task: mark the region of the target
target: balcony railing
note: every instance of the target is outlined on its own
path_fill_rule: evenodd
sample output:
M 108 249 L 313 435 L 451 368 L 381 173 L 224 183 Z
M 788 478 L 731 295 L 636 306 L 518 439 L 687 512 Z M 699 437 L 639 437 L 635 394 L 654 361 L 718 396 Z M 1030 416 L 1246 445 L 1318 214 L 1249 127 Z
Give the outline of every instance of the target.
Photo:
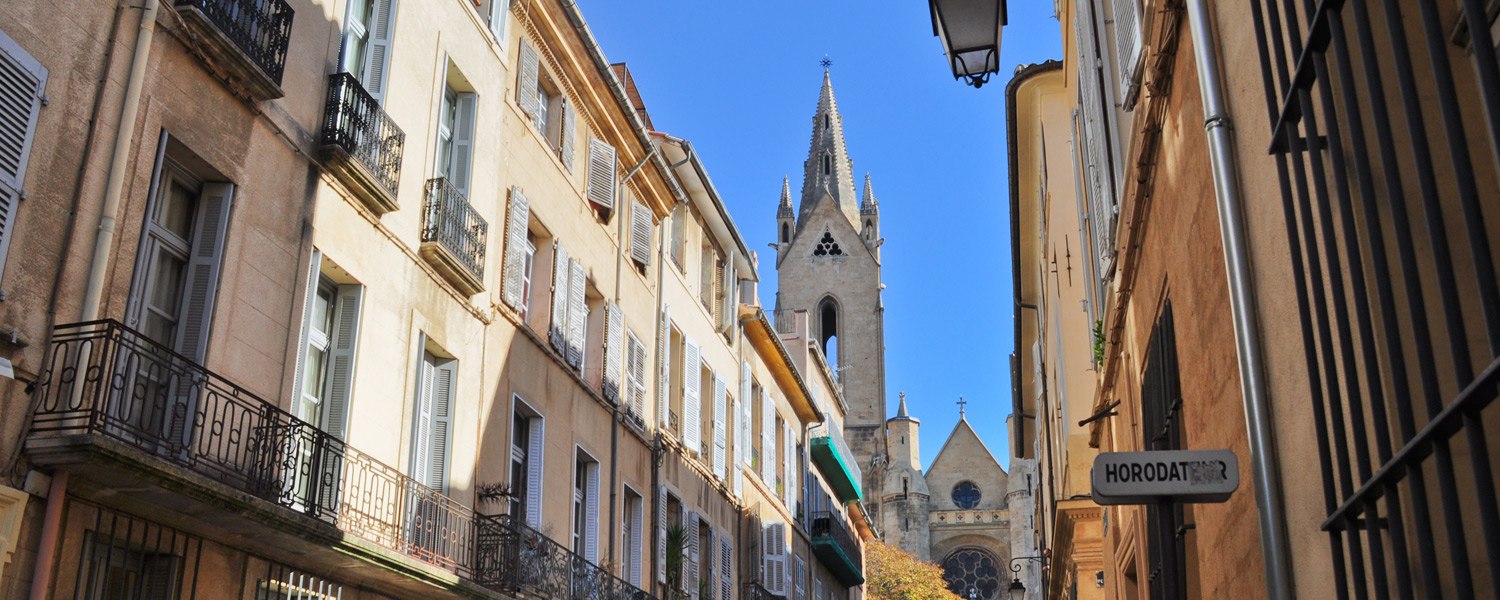
M 810 532 L 815 553 L 828 569 L 848 588 L 864 583 L 862 552 L 861 548 L 844 523 L 840 513 L 827 511 L 812 512 Z
M 426 186 L 422 235 L 423 253 L 463 292 L 470 295 L 481 292 L 488 225 L 484 218 L 471 207 L 466 197 L 446 178 L 436 178 L 428 181 Z
M 838 428 L 822 424 L 811 429 L 810 456 L 842 502 L 850 502 L 862 499 L 862 471 Z
M 518 592 L 558 600 L 651 600 L 653 596 L 601 568 L 541 533 L 507 515 L 479 516 L 477 540 L 478 584 L 513 596 Z
M 186 358 L 111 320 L 57 326 L 38 386 L 32 437 L 98 435 L 134 447 L 159 459 L 264 500 L 310 516 L 382 546 L 466 576 L 474 574 L 474 511 L 359 451 Z
M 187 24 L 199 34 L 206 53 L 218 59 L 217 65 L 229 71 L 236 82 L 245 85 L 254 94 L 262 99 L 279 97 L 292 26 L 294 12 L 285 0 L 177 0 L 175 5 Z M 232 56 L 230 51 L 237 52 L 239 57 Z
M 786 600 L 785 596 L 772 593 L 765 589 L 762 584 L 755 582 L 748 582 L 743 585 L 744 590 L 742 600 Z
M 321 141 L 325 158 L 335 172 L 362 196 L 368 206 L 378 214 L 396 210 L 399 180 L 405 135 L 357 79 L 348 72 L 329 75 L 329 86 Z
M 796 311 L 792 309 L 779 309 L 773 311 L 774 315 L 774 326 L 778 334 L 787 335 L 796 334 L 796 329 L 794 315 Z

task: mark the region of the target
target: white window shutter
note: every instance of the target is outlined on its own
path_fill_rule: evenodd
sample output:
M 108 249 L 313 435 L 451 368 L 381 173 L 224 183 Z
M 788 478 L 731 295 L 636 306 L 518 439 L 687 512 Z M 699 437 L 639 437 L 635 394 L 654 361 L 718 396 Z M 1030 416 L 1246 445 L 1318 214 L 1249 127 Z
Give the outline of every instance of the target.
M 698 600 L 699 579 L 700 575 L 699 571 L 700 539 L 698 521 L 698 516 L 696 512 L 690 512 L 688 518 L 683 521 L 687 531 L 686 556 L 684 572 L 684 584 L 691 599 Z
M 642 560 L 643 556 L 642 547 L 642 541 L 644 521 L 644 497 L 641 501 L 636 503 L 629 517 L 631 524 L 632 539 L 627 540 L 631 566 L 631 571 L 627 574 L 628 582 L 640 588 L 644 584 L 642 577 Z
M 667 427 L 669 423 L 671 357 L 670 352 L 670 306 L 663 303 L 659 323 L 657 356 L 658 362 L 658 367 L 656 391 L 657 421 L 658 427 L 663 428 Z
M 1139 90 L 1142 46 L 1142 21 L 1137 0 L 1114 0 L 1112 4 L 1114 15 L 1116 47 L 1116 53 L 1121 81 L 1120 87 L 1122 107 L 1129 109 L 1134 106 L 1136 94 Z
M 767 591 L 777 595 L 786 595 L 786 541 L 785 524 L 781 523 L 770 523 L 765 526 L 763 550 L 764 576 L 763 584 Z
M 665 485 L 659 485 L 657 492 L 656 505 L 656 527 L 657 533 L 655 562 L 656 578 L 658 582 L 666 582 L 666 575 L 665 564 L 666 560 L 667 514 L 667 494 Z
M 568 255 L 563 245 L 559 242 L 553 242 L 553 267 L 552 298 L 549 333 L 549 337 L 554 348 L 559 354 L 567 356 L 568 319 L 570 313 L 569 304 L 569 289 L 571 278 Z
M 683 443 L 690 452 L 699 452 L 701 448 L 701 414 L 700 410 L 701 374 L 701 358 L 700 347 L 696 341 L 688 337 L 684 345 L 683 377 L 683 412 L 682 419 Z
M 490 30 L 503 47 L 505 44 L 509 19 L 509 10 L 510 0 L 491 0 L 490 9 L 489 22 Z
M 728 536 L 721 535 L 719 540 L 720 560 L 720 593 L 719 600 L 732 600 L 733 590 L 733 580 L 732 576 L 733 564 L 733 547 Z
M 427 478 L 424 482 L 427 486 L 441 493 L 447 494 L 448 472 L 451 451 L 452 417 L 456 379 L 457 360 L 445 360 L 438 363 L 433 370 L 431 401 L 431 434 L 429 438 L 431 446 L 428 456 Z
M 505 248 L 502 299 L 506 305 L 518 310 L 524 305 L 523 290 L 524 286 L 523 279 L 528 241 L 527 236 L 529 225 L 529 201 L 517 185 L 510 188 L 510 199 L 507 215 L 506 244 Z
M 713 436 L 714 455 L 712 464 L 715 475 L 722 481 L 725 477 L 727 440 L 727 402 L 726 381 L 721 373 L 714 373 L 713 396 L 714 407 Z
M 610 402 L 619 403 L 621 388 L 621 375 L 623 367 L 623 355 L 625 351 L 623 325 L 623 314 L 619 306 L 611 301 L 605 305 L 604 334 L 604 371 L 602 379 L 602 394 Z
M 535 117 L 538 112 L 538 101 L 537 92 L 539 83 L 539 55 L 535 48 L 526 37 L 521 37 L 519 45 L 519 82 L 517 86 L 517 102 L 524 113 L 530 117 Z
M 762 455 L 760 459 L 762 480 L 767 486 L 774 487 L 776 457 L 777 451 L 775 447 L 775 404 L 774 397 L 766 390 L 762 395 L 762 428 L 761 441 Z
M 629 396 L 631 413 L 644 421 L 645 417 L 646 375 L 646 367 L 647 353 L 646 348 L 633 333 L 628 336 L 629 350 L 627 354 L 630 363 L 627 368 L 629 374 L 630 384 Z
M 740 371 L 739 414 L 737 420 L 739 428 L 736 433 L 737 447 L 736 460 L 747 465 L 751 454 L 752 442 L 749 437 L 752 430 L 751 419 L 753 383 L 750 364 L 742 360 Z
M 180 326 L 176 348 L 183 355 L 201 364 L 205 359 L 210 327 L 223 257 L 224 242 L 232 209 L 233 184 L 222 182 L 204 183 L 199 203 L 187 278 L 184 316 Z
M 585 506 L 586 512 L 584 521 L 585 558 L 596 565 L 599 561 L 599 516 L 600 470 L 598 462 L 589 462 L 584 464 L 586 469 L 585 478 L 586 501 Z
M 466 199 L 470 196 L 470 185 L 472 177 L 472 166 L 477 117 L 477 93 L 458 93 L 455 108 L 455 130 L 453 134 L 453 147 L 452 166 L 450 170 L 450 181 Z
M 1079 65 L 1079 91 L 1084 123 L 1085 190 L 1089 199 L 1091 228 L 1091 243 L 1098 268 L 1097 276 L 1102 279 L 1108 275 L 1113 264 L 1113 242 L 1114 210 L 1110 176 L 1111 170 L 1105 134 L 1105 121 L 1103 93 L 1100 86 L 1100 59 L 1097 54 L 1093 10 L 1089 2 L 1078 3 L 1078 12 L 1075 18 L 1075 30 L 1080 42 Z
M 329 385 L 325 401 L 324 426 L 326 432 L 337 439 L 343 440 L 347 438 L 348 412 L 351 401 L 362 308 L 363 286 L 356 284 L 339 285 L 335 301 L 335 329 L 329 350 Z
M 784 474 L 783 490 L 788 510 L 794 510 L 796 495 L 795 491 L 797 478 L 797 462 L 795 454 L 796 441 L 793 435 L 793 429 L 789 420 L 785 425 L 784 441 L 785 445 L 783 460 Z
M 560 103 L 561 111 L 563 116 L 559 155 L 561 160 L 567 169 L 572 172 L 574 164 L 574 152 L 576 132 L 576 110 L 565 97 Z
M 823 583 L 821 578 L 815 576 L 812 578 L 813 588 L 813 600 L 824 600 L 823 587 Z
M 368 40 L 369 46 L 364 71 L 366 79 L 362 82 L 367 92 L 383 107 L 388 84 L 391 52 L 393 47 L 394 23 L 397 12 L 397 0 L 375 0 L 375 5 L 372 13 Z
M 304 386 L 307 351 L 311 329 L 311 314 L 312 308 L 316 301 L 320 278 L 321 252 L 315 246 L 311 252 L 304 296 L 301 319 L 298 351 L 293 376 L 292 398 L 294 402 L 300 401 L 304 392 Z M 3 262 L 0 262 L 0 268 L 3 268 Z
M 567 362 L 576 369 L 582 369 L 586 336 L 587 307 L 586 302 L 586 270 L 578 260 L 570 258 L 570 282 L 568 288 L 568 301 Z
M 589 167 L 587 193 L 589 201 L 599 207 L 612 210 L 615 202 L 615 189 L 617 161 L 615 148 L 609 144 L 597 138 L 591 138 L 590 145 Z
M 435 373 L 435 364 L 433 358 L 424 352 L 419 367 L 416 402 L 414 409 L 414 425 L 411 464 L 411 477 L 416 480 L 425 484 L 429 481 L 429 468 L 431 464 L 432 434 L 433 380 Z M 422 345 L 418 344 L 419 352 Z
M 632 205 L 631 244 L 631 258 L 640 265 L 647 266 L 651 263 L 651 252 L 653 233 L 653 218 L 652 211 L 643 203 L 636 201 Z
M 545 439 L 545 420 L 541 418 L 531 418 L 529 428 L 527 478 L 526 518 L 527 524 L 533 528 L 541 527 L 543 489 L 543 478 Z
M 38 119 L 48 73 L 47 69 L 10 37 L 0 31 L 0 195 L 4 195 L 5 187 L 17 195 L 21 190 Z M 7 239 L 10 219 L 0 224 Z M 14 200 L 10 200 L 10 209 L 5 218 L 13 214 Z M 0 265 L 3 265 L 3 250 L 0 250 Z
M 801 556 L 795 556 L 794 582 L 795 590 L 795 600 L 806 600 L 805 589 L 806 563 Z

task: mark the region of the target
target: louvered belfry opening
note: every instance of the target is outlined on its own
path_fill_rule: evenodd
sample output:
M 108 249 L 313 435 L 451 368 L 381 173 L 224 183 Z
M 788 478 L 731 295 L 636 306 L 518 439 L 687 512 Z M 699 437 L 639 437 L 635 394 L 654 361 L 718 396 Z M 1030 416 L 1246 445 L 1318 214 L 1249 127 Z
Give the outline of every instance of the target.
M 1500 69 L 1485 0 L 1296 3 L 1289 0 L 1255 0 L 1251 6 L 1269 121 L 1269 136 L 1286 224 L 1309 389 L 1305 401 L 1311 405 L 1323 488 L 1324 523 L 1338 597 L 1471 598 L 1500 594 L 1500 520 L 1495 483 L 1497 441 L 1486 439 L 1497 423 L 1496 385 L 1500 380 L 1500 289 L 1494 264 L 1500 163 Z

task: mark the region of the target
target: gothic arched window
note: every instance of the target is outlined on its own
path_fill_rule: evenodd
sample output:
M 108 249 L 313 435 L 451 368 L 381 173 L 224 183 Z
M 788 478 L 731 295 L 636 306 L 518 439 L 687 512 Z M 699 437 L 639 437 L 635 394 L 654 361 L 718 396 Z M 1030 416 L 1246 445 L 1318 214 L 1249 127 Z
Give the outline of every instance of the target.
M 827 175 L 831 173 L 831 157 L 825 154 L 823 157 L 823 166 L 824 174 Z
M 961 509 L 971 509 L 977 507 L 981 498 L 981 494 L 977 485 L 969 481 L 963 481 L 953 487 L 951 496 L 956 506 Z
M 826 360 L 836 368 L 838 359 L 837 355 L 838 343 L 839 312 L 837 302 L 831 297 L 826 297 L 819 303 L 818 314 L 818 337 Z
M 1000 560 L 988 551 L 976 548 L 963 548 L 949 555 L 942 563 L 944 581 L 948 582 L 948 589 L 964 600 L 987 600 L 996 599 L 1000 590 Z
M 781 227 L 781 243 L 785 244 L 785 243 L 789 242 L 789 227 L 787 223 L 783 223 Z
M 844 254 L 838 244 L 827 230 L 826 230 L 812 254 L 815 256 L 841 256 Z

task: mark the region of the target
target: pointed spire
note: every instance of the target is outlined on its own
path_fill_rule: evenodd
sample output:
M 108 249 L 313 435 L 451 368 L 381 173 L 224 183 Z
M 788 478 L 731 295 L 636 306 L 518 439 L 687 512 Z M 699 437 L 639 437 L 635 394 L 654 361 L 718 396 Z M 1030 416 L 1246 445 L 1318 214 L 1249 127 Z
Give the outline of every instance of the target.
M 906 394 L 902 391 L 900 394 L 900 401 L 896 418 L 909 418 L 909 415 L 906 402 Z
M 852 162 L 849 158 L 843 132 L 842 121 L 834 94 L 829 73 L 825 70 L 817 108 L 813 119 L 814 123 L 808 157 L 804 164 L 804 176 L 798 218 L 800 229 L 802 221 L 810 216 L 825 193 L 832 198 L 838 208 L 853 224 L 859 221 L 857 198 L 852 172 Z
M 870 174 L 867 172 L 865 177 L 863 199 L 860 209 L 861 214 L 872 214 L 878 211 L 878 201 L 874 194 Z
M 783 187 L 781 194 L 777 217 L 780 218 L 789 218 L 794 215 L 791 200 L 789 184 L 789 178 L 784 176 Z

